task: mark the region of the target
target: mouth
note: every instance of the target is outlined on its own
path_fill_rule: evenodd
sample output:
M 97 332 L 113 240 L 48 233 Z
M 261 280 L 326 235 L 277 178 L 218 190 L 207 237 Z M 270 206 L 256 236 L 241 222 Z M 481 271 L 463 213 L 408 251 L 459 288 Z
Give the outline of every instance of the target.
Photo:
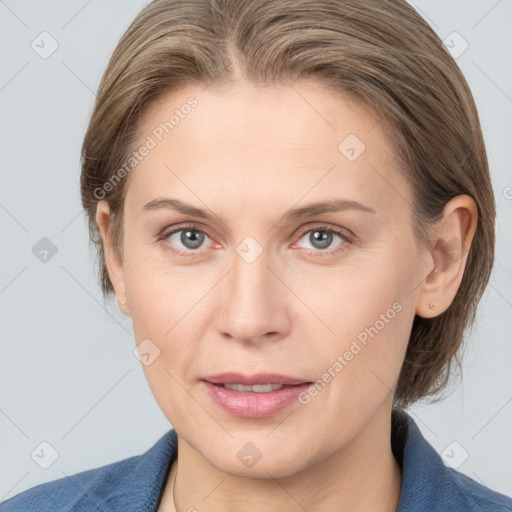
M 251 392 L 262 393 L 269 392 L 286 387 L 305 384 L 311 384 L 311 381 L 290 376 L 274 373 L 261 373 L 250 375 L 232 372 L 225 372 L 225 373 L 208 376 L 201 379 L 214 385 L 223 386 L 227 389 L 243 392 Z
M 276 414 L 297 400 L 300 394 L 306 391 L 313 382 L 293 377 L 276 374 L 259 374 L 250 376 L 237 373 L 225 373 L 201 379 L 208 394 L 215 404 L 231 415 L 246 418 L 266 418 Z
M 257 384 L 250 386 L 237 383 L 226 383 L 222 384 L 213 384 L 233 391 L 242 392 L 265 393 L 278 390 L 283 388 L 285 386 L 282 384 Z

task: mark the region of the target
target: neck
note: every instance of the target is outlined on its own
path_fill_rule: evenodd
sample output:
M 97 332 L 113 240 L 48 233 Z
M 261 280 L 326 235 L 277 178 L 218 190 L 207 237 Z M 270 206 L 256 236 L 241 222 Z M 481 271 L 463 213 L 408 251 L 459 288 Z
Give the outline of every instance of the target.
M 179 512 L 191 510 L 207 510 L 211 512 L 234 512 L 241 509 L 247 512 L 302 511 L 340 512 L 349 511 L 397 512 L 400 494 L 402 475 L 391 449 L 391 410 L 377 414 L 349 444 L 318 463 L 285 478 L 271 478 L 259 479 L 230 475 L 216 469 L 188 444 L 178 436 L 178 457 L 170 471 L 159 511 L 164 512 Z

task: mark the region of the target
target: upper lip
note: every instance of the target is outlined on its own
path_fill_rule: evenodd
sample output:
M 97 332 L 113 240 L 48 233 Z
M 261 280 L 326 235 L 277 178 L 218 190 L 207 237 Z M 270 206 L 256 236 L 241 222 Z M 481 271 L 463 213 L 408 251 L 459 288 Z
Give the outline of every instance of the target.
M 236 383 L 244 385 L 272 384 L 295 385 L 311 382 L 306 380 L 274 373 L 260 373 L 252 375 L 246 375 L 234 372 L 227 372 L 208 376 L 201 379 L 212 383 L 217 384 Z

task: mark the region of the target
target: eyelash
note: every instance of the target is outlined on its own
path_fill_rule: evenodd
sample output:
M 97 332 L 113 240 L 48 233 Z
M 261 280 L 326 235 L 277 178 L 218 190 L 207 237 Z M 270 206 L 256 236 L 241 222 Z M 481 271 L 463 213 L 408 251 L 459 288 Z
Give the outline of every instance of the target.
M 307 255 L 324 256 L 329 256 L 346 250 L 346 245 L 353 242 L 352 237 L 349 237 L 344 231 L 324 225 L 318 225 L 301 231 L 298 241 L 307 233 L 313 231 L 320 231 L 325 233 L 337 235 L 346 242 L 336 249 L 328 250 L 306 250 Z M 192 223 L 173 228 L 172 230 L 164 231 L 158 236 L 158 241 L 164 241 L 173 234 L 177 233 L 181 231 L 190 230 L 207 236 L 212 239 L 208 231 L 196 224 Z M 196 257 L 201 255 L 201 250 L 191 250 L 183 251 L 172 248 L 169 244 L 163 244 L 165 249 L 179 256 L 192 257 Z

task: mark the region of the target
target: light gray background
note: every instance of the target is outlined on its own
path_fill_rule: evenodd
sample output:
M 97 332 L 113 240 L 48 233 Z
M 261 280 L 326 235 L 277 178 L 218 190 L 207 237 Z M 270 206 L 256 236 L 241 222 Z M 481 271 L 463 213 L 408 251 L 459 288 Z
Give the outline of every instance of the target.
M 0 501 L 40 483 L 99 466 L 145 451 L 170 427 L 152 395 L 133 351 L 135 344 L 130 320 L 121 315 L 115 303 L 105 310 L 88 247 L 86 225 L 79 198 L 79 167 L 80 147 L 92 109 L 95 92 L 112 51 L 125 29 L 146 2 L 142 0 L 50 0 L 46 1 L 0 0 L 0 129 L 1 165 L 0 204 L 1 239 L 0 282 L 1 342 L 0 371 Z M 512 496 L 512 349 L 510 326 L 512 311 L 512 184 L 510 147 L 512 131 L 512 0 L 415 0 L 413 4 L 442 38 L 460 52 L 464 41 L 451 34 L 456 30 L 470 46 L 457 59 L 472 88 L 481 117 L 497 202 L 497 259 L 491 282 L 480 306 L 479 323 L 468 343 L 462 384 L 444 401 L 431 406 L 417 405 L 410 410 L 428 441 L 461 471 L 495 490 Z M 45 440 L 58 452 L 58 457 L 48 469 L 42 469 L 30 455 Z M 45 30 L 58 42 L 58 49 L 44 60 L 30 45 Z M 44 264 L 31 251 L 42 237 L 48 237 L 59 251 Z

